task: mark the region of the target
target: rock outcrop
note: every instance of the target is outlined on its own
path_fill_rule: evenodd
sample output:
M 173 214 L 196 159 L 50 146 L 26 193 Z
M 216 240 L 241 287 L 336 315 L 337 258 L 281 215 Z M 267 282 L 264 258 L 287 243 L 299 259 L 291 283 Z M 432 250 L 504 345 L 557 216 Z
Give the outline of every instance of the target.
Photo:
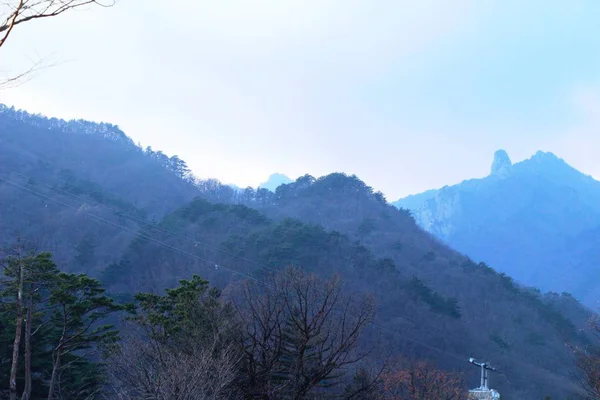
M 505 178 L 509 176 L 511 172 L 512 167 L 512 163 L 506 151 L 504 150 L 497 150 L 494 154 L 494 159 L 491 168 L 491 175 L 496 176 L 500 178 Z

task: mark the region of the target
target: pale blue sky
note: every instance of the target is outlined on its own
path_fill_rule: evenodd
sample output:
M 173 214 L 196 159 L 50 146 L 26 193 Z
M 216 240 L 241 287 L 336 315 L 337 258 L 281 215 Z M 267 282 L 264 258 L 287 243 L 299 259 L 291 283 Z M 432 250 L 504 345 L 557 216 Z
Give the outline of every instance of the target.
M 65 63 L 40 72 L 24 86 L 0 92 L 0 102 L 57 117 L 101 120 L 118 124 L 133 140 L 184 158 L 199 177 L 213 177 L 242 186 L 260 184 L 271 172 L 281 172 L 293 178 L 308 173 L 318 176 L 335 171 L 353 172 L 390 199 L 488 174 L 494 150 L 504 147 L 515 162 L 528 157 L 540 149 L 554 152 L 584 172 L 600 178 L 600 2 L 596 0 L 380 0 L 121 0 L 113 9 L 93 9 L 35 23 L 15 31 L 12 41 L 0 54 L 0 72 L 8 75 L 26 67 L 31 60 L 44 55 Z

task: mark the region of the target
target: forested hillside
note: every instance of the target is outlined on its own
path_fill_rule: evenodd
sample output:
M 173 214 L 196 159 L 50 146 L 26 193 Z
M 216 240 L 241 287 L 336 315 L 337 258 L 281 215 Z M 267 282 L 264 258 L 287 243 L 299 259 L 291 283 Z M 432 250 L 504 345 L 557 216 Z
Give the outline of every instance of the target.
M 497 151 L 490 175 L 484 178 L 468 180 L 456 185 L 407 197 L 393 204 L 411 210 L 420 226 L 452 247 L 472 257 L 485 260 L 496 269 L 510 275 L 520 282 L 547 290 L 572 293 L 576 298 L 593 307 L 597 307 L 600 284 L 597 270 L 598 256 L 595 251 L 600 223 L 600 182 L 576 170 L 552 153 L 538 152 L 531 158 L 513 165 L 505 151 Z
M 4 107 L 0 111 L 0 233 L 5 244 L 14 240 L 16 231 L 35 242 L 38 248 L 52 252 L 61 269 L 96 276 L 119 301 L 131 301 L 137 292 L 161 293 L 196 273 L 227 293 L 234 282 L 267 280 L 269 271 L 280 271 L 292 265 L 326 278 L 339 273 L 349 292 L 374 294 L 378 306 L 374 322 L 361 338 L 361 346 L 378 349 L 371 358 L 372 362 L 392 348 L 393 355 L 434 361 L 441 369 L 462 371 L 470 387 L 478 383 L 478 371 L 466 362 L 470 356 L 493 362 L 500 372 L 492 375 L 492 385 L 508 398 L 565 398 L 579 389 L 571 375 L 576 372 L 572 355 L 565 343 L 587 345 L 586 320 L 591 314 L 569 295 L 543 294 L 535 289 L 520 286 L 508 276 L 498 273 L 479 260 L 471 260 L 442 244 L 418 226 L 409 212 L 389 205 L 383 196 L 355 177 L 337 173 L 317 179 L 307 175 L 272 192 L 265 189 L 236 191 L 215 181 L 203 181 L 193 178 L 182 160 L 137 146 L 115 126 L 81 121 L 66 122 L 31 115 Z

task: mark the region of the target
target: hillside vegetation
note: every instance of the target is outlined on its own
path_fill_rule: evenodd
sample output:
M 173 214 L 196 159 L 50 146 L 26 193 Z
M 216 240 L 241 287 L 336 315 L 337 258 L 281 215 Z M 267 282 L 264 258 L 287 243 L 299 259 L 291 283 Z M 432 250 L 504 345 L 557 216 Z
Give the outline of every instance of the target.
M 181 159 L 138 147 L 115 126 L 78 121 L 66 122 L 1 108 L 0 121 L 0 236 L 8 244 L 16 231 L 36 242 L 39 248 L 52 252 L 60 268 L 74 272 L 84 272 L 100 279 L 110 292 L 120 300 L 131 300 L 136 292 L 160 293 L 197 273 L 227 293 L 234 283 L 266 280 L 269 271 L 280 271 L 291 265 L 327 278 L 339 273 L 349 292 L 374 294 L 378 306 L 374 325 L 370 325 L 360 340 L 365 349 L 375 346 L 374 361 L 391 348 L 396 356 L 432 360 L 441 368 L 463 372 L 469 387 L 478 384 L 478 371 L 467 362 L 469 356 L 490 361 L 503 373 L 492 374 L 492 385 L 508 398 L 542 397 L 564 398 L 577 391 L 572 355 L 565 343 L 585 345 L 589 342 L 583 330 L 590 313 L 569 295 L 547 294 L 519 285 L 510 277 L 454 251 L 420 228 L 407 210 L 398 210 L 357 177 L 336 173 L 316 179 L 307 175 L 272 192 L 265 189 L 235 190 L 216 181 L 202 181 L 192 177 Z

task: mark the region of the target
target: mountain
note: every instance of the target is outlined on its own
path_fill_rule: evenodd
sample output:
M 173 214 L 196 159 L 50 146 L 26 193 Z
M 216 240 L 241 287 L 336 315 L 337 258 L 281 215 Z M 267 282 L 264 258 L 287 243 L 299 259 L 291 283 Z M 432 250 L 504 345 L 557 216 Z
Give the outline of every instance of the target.
M 453 186 L 448 186 L 408 197 L 395 202 L 395 206 L 409 209 L 420 226 L 452 247 L 475 259 L 484 260 L 495 268 L 511 276 L 520 282 L 547 290 L 571 293 L 589 305 L 596 306 L 600 296 L 600 278 L 596 266 L 600 259 L 594 245 L 600 237 L 600 182 L 576 170 L 554 154 L 540 151 L 527 160 L 513 164 L 505 151 L 500 150 L 495 153 L 489 176 L 481 179 L 472 179 Z
M 570 296 L 543 295 L 537 291 L 519 286 L 507 276 L 499 274 L 483 264 L 477 264 L 443 245 L 418 228 L 409 215 L 387 204 L 358 178 L 337 173 L 317 179 L 305 176 L 279 190 L 267 201 L 260 203 L 245 199 L 254 209 L 238 204 L 217 204 L 198 198 L 167 216 L 159 225 L 142 230 L 143 235 L 154 240 L 134 239 L 120 261 L 106 269 L 103 278 L 112 290 L 124 294 L 140 289 L 158 291 L 195 272 L 222 286 L 239 279 L 259 279 L 265 271 L 292 264 L 323 275 L 339 273 L 352 290 L 376 293 L 379 305 L 378 325 L 385 331 L 372 330 L 366 339 L 381 346 L 394 345 L 402 354 L 417 358 L 429 358 L 446 367 L 473 373 L 466 360 L 469 354 L 484 354 L 505 370 L 518 371 L 515 377 L 497 376 L 494 384 L 502 393 L 541 396 L 545 394 L 566 395 L 559 389 L 530 388 L 519 376 L 530 377 L 538 383 L 570 387 L 571 356 L 564 345 L 565 341 L 588 342 L 579 332 L 590 314 Z
M 419 227 L 409 212 L 390 206 L 382 195 L 356 177 L 337 173 L 318 178 L 306 175 L 271 192 L 265 188 L 237 190 L 213 180 L 200 181 L 192 176 L 181 159 L 150 149 L 141 149 L 114 125 L 49 119 L 5 107 L 0 110 L 0 234 L 4 242 L 9 242 L 17 230 L 44 250 L 53 252 L 62 268 L 98 276 L 113 294 L 128 300 L 134 292 L 143 290 L 157 293 L 175 285 L 177 280 L 199 274 L 225 290 L 237 281 L 245 279 L 260 280 L 265 272 L 292 264 L 324 275 L 339 274 L 350 291 L 374 293 L 379 305 L 377 319 L 363 339 L 365 346 L 376 346 L 375 358 L 392 348 L 393 355 L 416 359 L 431 359 L 441 367 L 464 372 L 470 387 L 478 382 L 478 372 L 467 361 L 470 356 L 491 361 L 505 374 L 494 374 L 492 385 L 509 398 L 565 398 L 578 387 L 570 375 L 574 372 L 572 355 L 565 343 L 585 345 L 590 342 L 584 326 L 591 313 L 568 294 L 548 294 L 517 284 L 510 277 L 453 250 Z
M 258 188 L 263 188 L 268 190 L 274 193 L 278 187 L 282 185 L 291 183 L 293 181 L 285 175 L 279 173 L 275 173 L 270 175 L 266 182 L 260 184 Z
M 138 222 L 125 219 L 122 215 L 133 215 L 140 221 L 152 221 L 193 199 L 200 191 L 187 177 L 188 171 L 185 163 L 176 156 L 168 157 L 159 151 L 140 148 L 115 125 L 78 120 L 67 121 L 43 117 L 0 105 L 0 221 L 0 241 L 3 245 L 13 239 L 17 231 L 34 242 L 37 247 L 53 252 L 57 261 L 65 270 L 76 270 L 83 263 L 87 271 L 97 271 L 116 260 L 136 231 Z M 109 224 L 121 224 L 127 229 L 116 232 Z

